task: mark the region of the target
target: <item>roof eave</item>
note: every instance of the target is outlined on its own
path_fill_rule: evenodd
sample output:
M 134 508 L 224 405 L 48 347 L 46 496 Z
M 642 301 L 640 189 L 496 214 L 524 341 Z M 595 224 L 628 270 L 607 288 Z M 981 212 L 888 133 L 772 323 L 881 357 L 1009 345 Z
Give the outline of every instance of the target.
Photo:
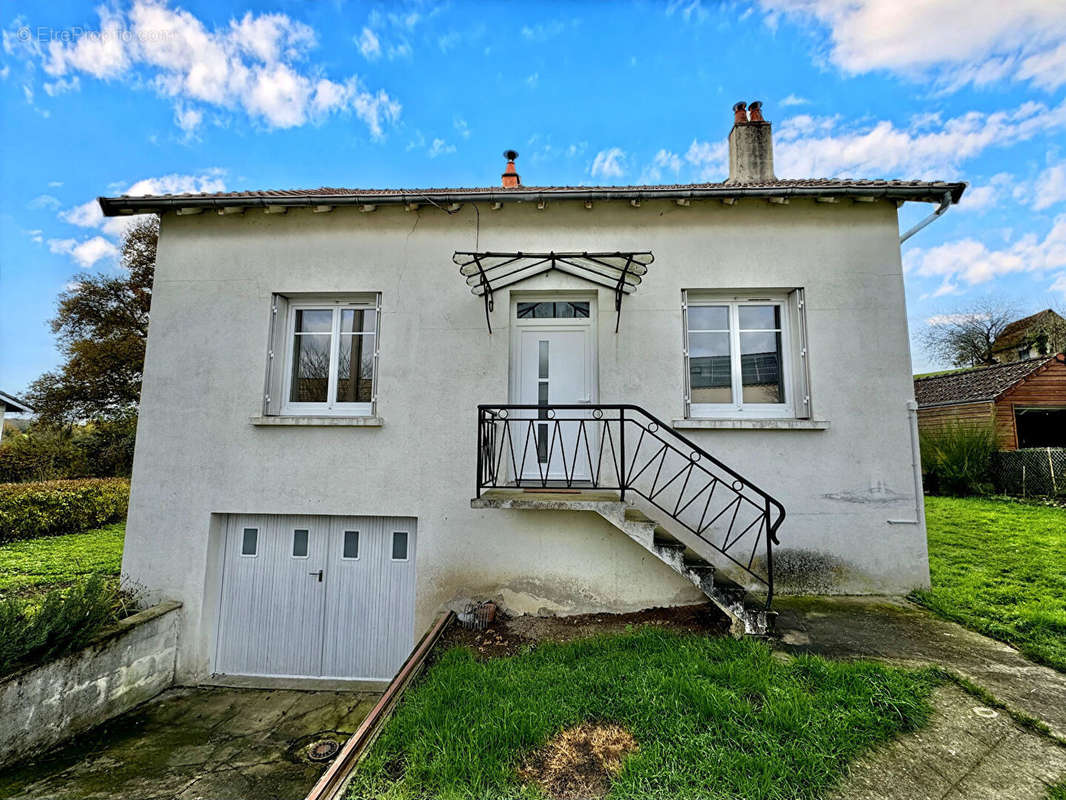
M 105 216 L 120 216 L 141 213 L 160 213 L 179 208 L 261 207 L 272 206 L 302 207 L 324 205 L 403 205 L 412 203 L 457 202 L 503 202 L 579 200 L 644 200 L 667 199 L 806 197 L 869 197 L 918 202 L 940 202 L 946 191 L 956 204 L 965 189 L 965 183 L 950 183 L 941 188 L 929 186 L 828 187 L 824 186 L 797 186 L 779 187 L 723 186 L 658 189 L 654 187 L 628 187 L 616 189 L 559 189 L 546 192 L 541 189 L 503 189 L 485 192 L 400 192 L 393 194 L 358 193 L 344 194 L 312 194 L 293 196 L 183 196 L 99 197 L 98 201 Z

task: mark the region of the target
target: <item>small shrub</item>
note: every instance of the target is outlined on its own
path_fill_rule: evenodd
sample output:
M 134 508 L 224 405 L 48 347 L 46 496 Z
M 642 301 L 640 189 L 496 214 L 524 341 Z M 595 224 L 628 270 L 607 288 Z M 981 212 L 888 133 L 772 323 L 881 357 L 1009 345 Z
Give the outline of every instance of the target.
M 112 419 L 94 420 L 82 424 L 58 426 L 36 420 L 24 431 L 10 429 L 0 443 L 0 482 L 42 481 L 88 477 L 128 477 L 131 472 L 137 421 L 136 415 L 129 415 Z
M 19 665 L 46 661 L 81 648 L 104 628 L 116 622 L 128 607 L 114 581 L 99 575 L 93 575 L 67 589 L 53 589 L 36 603 L 11 596 L 0 600 L 0 674 L 7 674 Z
M 992 460 L 997 448 L 994 429 L 987 425 L 964 425 L 953 423 L 936 432 L 922 434 L 920 441 L 922 466 L 927 488 L 934 494 L 945 494 L 954 496 L 985 495 L 993 491 L 991 476 Z
M 13 484 L 0 484 L 0 542 L 81 531 L 124 519 L 127 510 L 129 497 L 129 480 L 120 478 L 107 478 Z

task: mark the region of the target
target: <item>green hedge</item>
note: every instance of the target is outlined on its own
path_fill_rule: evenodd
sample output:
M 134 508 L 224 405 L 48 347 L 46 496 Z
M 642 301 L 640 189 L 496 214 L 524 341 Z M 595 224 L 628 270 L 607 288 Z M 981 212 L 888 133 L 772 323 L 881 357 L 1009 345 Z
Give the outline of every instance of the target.
M 82 531 L 123 519 L 127 511 L 129 495 L 129 480 L 121 478 L 102 478 L 7 484 L 0 484 L 0 542 Z

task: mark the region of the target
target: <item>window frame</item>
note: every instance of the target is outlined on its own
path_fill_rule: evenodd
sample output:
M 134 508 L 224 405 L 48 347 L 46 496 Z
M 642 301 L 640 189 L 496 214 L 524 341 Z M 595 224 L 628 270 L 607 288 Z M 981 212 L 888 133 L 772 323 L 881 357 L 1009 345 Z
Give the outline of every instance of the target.
M 342 529 L 341 544 L 341 560 L 350 561 L 356 561 L 361 559 L 361 534 L 360 530 L 350 529 Z M 344 554 L 347 536 L 350 533 L 355 534 L 356 552 L 356 556 L 348 556 Z
M 404 530 L 394 530 L 390 539 L 390 562 L 400 563 L 407 562 L 410 560 L 410 531 Z M 395 537 L 399 534 L 404 534 L 404 558 L 395 558 Z
M 281 398 L 279 416 L 316 416 L 367 417 L 376 415 L 380 348 L 381 304 L 379 294 L 370 299 L 352 298 L 329 298 L 308 296 L 289 299 L 286 310 L 284 352 L 279 386 Z M 300 402 L 290 400 L 293 380 L 293 366 L 297 311 L 331 311 L 329 371 L 326 402 Z M 372 356 L 371 401 L 344 403 L 335 400 L 339 377 L 337 373 L 342 333 L 340 329 L 342 314 L 344 310 L 373 311 L 375 315 L 373 333 L 366 332 L 352 333 L 351 336 L 374 336 L 374 347 Z
M 795 321 L 791 319 L 792 313 L 789 292 L 777 291 L 742 293 L 684 290 L 682 304 L 684 389 L 685 417 L 689 419 L 774 419 L 797 418 L 796 391 L 797 354 L 794 350 L 792 330 Z M 780 309 L 779 329 L 781 337 L 781 381 L 785 394 L 785 402 L 780 404 L 762 403 L 744 403 L 740 343 L 741 328 L 739 324 L 740 308 L 747 306 L 762 306 L 775 305 Z M 732 403 L 700 403 L 692 401 L 690 349 L 689 307 L 724 306 L 728 307 Z M 809 404 L 806 396 L 802 402 Z

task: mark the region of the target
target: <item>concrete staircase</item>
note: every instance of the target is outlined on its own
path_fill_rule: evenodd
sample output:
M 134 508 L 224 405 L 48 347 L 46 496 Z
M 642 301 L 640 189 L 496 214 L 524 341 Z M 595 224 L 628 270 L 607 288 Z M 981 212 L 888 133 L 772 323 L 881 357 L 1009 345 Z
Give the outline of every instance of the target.
M 505 490 L 489 490 L 470 502 L 472 508 L 490 509 L 590 511 L 601 516 L 677 573 L 691 582 L 730 619 L 730 633 L 738 638 L 747 635 L 764 636 L 771 630 L 775 614 L 752 601 L 745 589 L 718 573 L 715 567 L 695 550 L 672 535 L 667 529 L 630 503 L 620 501 L 617 494 L 606 492 L 532 492 Z

